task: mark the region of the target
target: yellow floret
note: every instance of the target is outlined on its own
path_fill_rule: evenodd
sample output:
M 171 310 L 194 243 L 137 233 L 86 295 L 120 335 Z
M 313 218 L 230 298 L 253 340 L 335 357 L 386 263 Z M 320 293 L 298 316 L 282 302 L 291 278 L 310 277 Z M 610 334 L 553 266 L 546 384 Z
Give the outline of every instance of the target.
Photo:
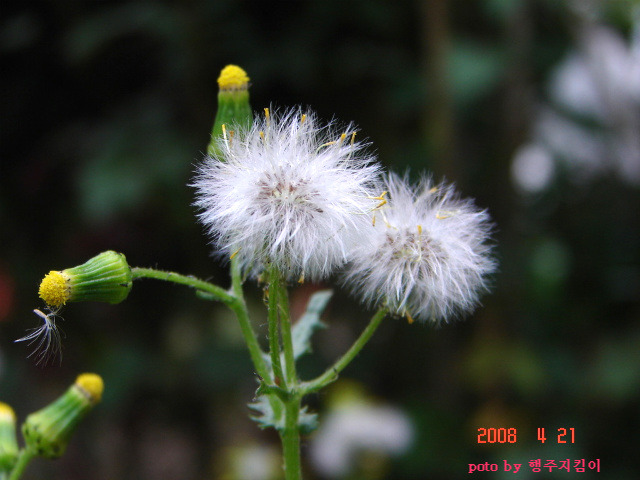
M 104 383 L 102 379 L 99 375 L 91 373 L 86 373 L 78 376 L 75 383 L 85 393 L 92 403 L 98 403 L 101 399 L 104 388 Z
M 245 71 L 241 68 L 235 65 L 227 65 L 221 72 L 218 80 L 219 88 L 222 90 L 230 90 L 247 88 L 250 79 Z
M 1 402 L 0 403 L 0 421 L 5 421 L 7 420 L 15 422 L 15 415 L 14 411 L 8 404 Z
M 39 296 L 49 305 L 55 307 L 59 307 L 63 305 L 68 301 L 70 297 L 68 281 L 69 277 L 62 272 L 56 271 L 52 271 L 45 276 L 40 285 L 39 290 Z

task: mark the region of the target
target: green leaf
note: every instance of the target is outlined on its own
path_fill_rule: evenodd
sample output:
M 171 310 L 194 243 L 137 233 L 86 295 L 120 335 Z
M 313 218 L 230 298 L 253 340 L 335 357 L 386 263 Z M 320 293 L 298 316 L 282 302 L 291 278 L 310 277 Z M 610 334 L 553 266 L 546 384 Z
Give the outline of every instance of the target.
M 264 429 L 272 427 L 278 430 L 284 427 L 284 418 L 276 418 L 268 396 L 266 395 L 261 395 L 252 403 L 248 404 L 249 408 L 256 412 L 256 415 L 252 415 L 250 418 L 257 422 L 260 427 Z
M 322 328 L 326 328 L 326 325 L 320 321 L 320 317 L 333 293 L 333 290 L 321 290 L 312 295 L 307 305 L 306 311 L 293 327 L 292 334 L 294 357 L 296 359 L 305 354 L 311 352 L 311 346 L 310 339 L 315 331 Z
M 318 427 L 318 414 L 309 412 L 307 406 L 303 406 L 300 412 L 298 422 L 301 434 L 304 435 L 310 434 L 312 432 Z
M 268 395 L 260 395 L 255 402 L 249 404 L 248 406 L 258 414 L 250 416 L 252 419 L 257 422 L 260 428 L 274 428 L 280 432 L 284 427 L 284 416 L 276 418 L 272 407 Z M 318 425 L 317 414 L 309 412 L 306 405 L 300 411 L 298 422 L 301 434 L 308 434 L 315 430 Z

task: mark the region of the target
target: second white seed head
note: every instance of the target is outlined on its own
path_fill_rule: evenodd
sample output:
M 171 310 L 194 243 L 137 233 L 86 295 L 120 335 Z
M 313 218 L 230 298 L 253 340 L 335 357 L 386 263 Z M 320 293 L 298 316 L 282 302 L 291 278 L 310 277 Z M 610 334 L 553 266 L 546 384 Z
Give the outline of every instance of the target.
M 474 206 L 473 201 L 459 198 L 452 186 L 433 184 L 429 178 L 422 179 L 414 190 L 406 178 L 390 173 L 385 179 L 387 203 L 378 210 L 364 241 L 352 252 L 351 261 L 344 275 L 344 284 L 367 303 L 380 306 L 386 305 L 392 313 L 418 319 L 439 322 L 472 310 L 477 305 L 480 295 L 487 290 L 489 276 L 497 267 L 491 256 L 490 235 L 492 226 L 488 214 Z

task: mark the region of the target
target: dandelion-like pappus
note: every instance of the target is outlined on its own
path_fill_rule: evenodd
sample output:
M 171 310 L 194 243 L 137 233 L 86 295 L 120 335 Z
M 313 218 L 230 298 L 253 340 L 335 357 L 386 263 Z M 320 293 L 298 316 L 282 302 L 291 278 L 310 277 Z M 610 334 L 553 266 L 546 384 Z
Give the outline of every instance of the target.
M 265 109 L 265 115 L 254 122 L 252 128 L 233 130 L 234 126 L 226 126 L 218 147 L 221 154 L 207 158 L 199 168 L 193 185 L 197 190 L 197 206 L 202 210 L 199 216 L 213 238 L 218 250 L 229 256 L 236 256 L 245 271 L 257 277 L 268 265 L 276 266 L 288 280 L 303 277 L 314 279 L 325 277 L 346 261 L 350 249 L 358 242 L 369 213 L 376 203 L 372 196 L 378 177 L 379 167 L 373 163 L 373 157 L 364 152 L 364 144 L 355 140 L 355 130 L 350 126 L 340 132 L 333 124 L 321 126 L 313 113 L 292 109 L 281 114 Z
M 34 349 L 27 357 L 34 356 L 37 365 L 41 364 L 45 364 L 50 360 L 58 359 L 60 363 L 62 359 L 62 349 L 61 332 L 56 322 L 58 315 L 59 308 L 46 307 L 49 312 L 45 313 L 38 309 L 32 311 L 44 322 L 38 327 L 31 329 L 27 335 L 14 341 L 17 342 L 27 342 L 28 345 L 34 345 Z
M 477 305 L 480 295 L 487 289 L 488 275 L 495 270 L 489 241 L 491 224 L 488 214 L 475 206 L 471 200 L 461 199 L 451 185 L 434 185 L 430 179 L 424 177 L 414 190 L 406 179 L 390 173 L 385 179 L 385 201 L 374 213 L 366 238 L 353 252 L 351 261 L 344 277 L 344 284 L 350 287 L 366 302 L 372 304 L 386 304 L 392 313 L 408 317 L 410 322 L 415 318 L 437 322 L 470 311 Z

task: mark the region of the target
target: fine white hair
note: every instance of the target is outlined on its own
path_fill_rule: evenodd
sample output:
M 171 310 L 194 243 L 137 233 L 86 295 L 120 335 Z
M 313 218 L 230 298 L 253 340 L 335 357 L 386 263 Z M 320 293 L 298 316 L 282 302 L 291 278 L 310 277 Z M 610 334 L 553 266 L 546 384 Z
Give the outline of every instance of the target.
M 388 203 L 375 212 L 375 220 L 370 223 L 366 239 L 352 253 L 351 261 L 344 274 L 343 282 L 367 303 L 380 306 L 386 304 L 392 313 L 418 319 L 439 322 L 473 310 L 477 304 L 480 296 L 488 288 L 488 277 L 497 267 L 491 256 L 490 236 L 492 225 L 486 211 L 478 209 L 471 200 L 459 198 L 452 185 L 435 185 L 429 177 L 423 177 L 413 189 L 406 176 L 402 177 L 395 174 L 387 174 L 384 180 Z
M 34 349 L 27 357 L 34 356 L 37 365 L 41 364 L 46 365 L 51 360 L 57 359 L 60 363 L 62 359 L 62 354 L 61 333 L 56 323 L 56 319 L 59 309 L 53 309 L 49 307 L 47 314 L 38 309 L 32 311 L 43 321 L 42 325 L 36 328 L 30 329 L 30 333 L 23 337 L 14 341 L 17 342 L 27 342 L 28 345 L 34 345 Z
M 255 120 L 251 129 L 232 132 L 233 126 L 229 126 L 219 144 L 220 155 L 206 158 L 198 170 L 193 185 L 197 191 L 196 206 L 200 208 L 199 218 L 207 228 L 219 252 L 227 257 L 237 255 L 243 270 L 256 277 L 269 265 L 274 265 L 289 279 L 304 277 L 315 279 L 326 277 L 345 262 L 352 247 L 359 241 L 362 229 L 366 227 L 370 213 L 377 203 L 372 196 L 378 182 L 379 168 L 374 162 L 374 157 L 364 151 L 365 144 L 355 141 L 355 128 L 350 125 L 339 131 L 333 122 L 321 127 L 314 113 L 297 108 L 280 112 L 265 110 L 266 114 Z

